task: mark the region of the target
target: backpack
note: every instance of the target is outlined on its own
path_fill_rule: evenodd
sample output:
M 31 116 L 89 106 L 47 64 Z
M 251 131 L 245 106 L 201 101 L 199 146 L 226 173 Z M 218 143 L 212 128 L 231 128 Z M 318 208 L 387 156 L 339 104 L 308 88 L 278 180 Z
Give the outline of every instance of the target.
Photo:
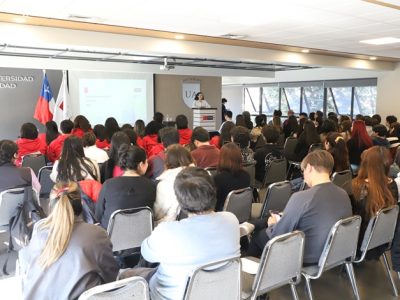
M 3 268 L 3 273 L 8 276 L 7 270 L 7 266 L 9 253 L 13 250 L 18 251 L 24 247 L 28 245 L 32 235 L 34 224 L 40 220 L 46 217 L 45 213 L 34 198 L 33 191 L 31 187 L 24 187 L 24 199 L 22 203 L 18 205 L 14 214 L 10 219 L 9 224 L 9 236 L 8 255 L 4 263 Z
M 276 150 L 271 151 L 273 152 L 268 153 L 265 157 L 265 169 L 266 171 L 269 170 L 271 163 L 274 160 L 280 159 L 284 158 L 283 154 L 280 151 Z

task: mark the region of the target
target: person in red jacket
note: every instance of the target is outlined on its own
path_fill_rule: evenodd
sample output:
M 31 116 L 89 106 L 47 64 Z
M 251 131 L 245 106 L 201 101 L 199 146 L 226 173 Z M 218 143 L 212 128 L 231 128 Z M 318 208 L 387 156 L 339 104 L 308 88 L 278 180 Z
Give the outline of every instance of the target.
M 188 128 L 188 120 L 186 116 L 184 115 L 178 115 L 175 120 L 178 131 L 180 137 L 179 144 L 183 145 L 184 146 L 190 143 L 191 142 L 192 130 Z
M 94 126 L 93 131 L 96 136 L 96 146 L 101 149 L 106 150 L 108 150 L 110 147 L 110 142 L 111 141 L 107 140 L 107 132 L 105 126 L 101 124 L 98 124 Z
M 15 163 L 18 167 L 22 164 L 22 160 L 23 156 L 30 154 L 41 154 L 45 155 L 46 151 L 47 145 L 41 141 L 38 137 L 38 131 L 36 126 L 32 123 L 25 123 L 21 126 L 20 133 L 20 138 L 16 142 L 18 149 L 17 159 L 16 159 Z
M 143 139 L 143 147 L 146 152 L 148 158 L 149 156 L 150 158 L 150 153 L 154 155 L 154 152 L 152 152 L 152 148 L 159 144 L 158 137 L 158 131 L 162 128 L 162 124 L 159 123 L 155 121 L 152 121 L 147 124 L 145 131 L 145 135 L 146 134 Z
M 201 168 L 214 167 L 218 166 L 219 158 L 219 149 L 214 145 L 210 145 L 210 140 L 208 131 L 202 127 L 196 127 L 193 131 L 192 137 L 192 141 L 196 148 L 191 151 L 192 156 L 195 161 L 197 166 Z
M 59 133 L 57 123 L 54 121 L 47 121 L 45 125 L 45 133 L 40 133 L 38 137 L 41 141 L 47 145 L 48 145 L 55 139 L 59 136 Z
M 143 138 L 145 134 L 145 125 L 143 120 L 139 119 L 135 121 L 134 129 L 138 137 L 137 140 L 137 145 L 144 149 L 143 142 Z
M 90 122 L 88 120 L 85 116 L 81 115 L 78 115 L 74 120 L 74 128 L 71 133 L 71 134 L 76 136 L 82 138 L 85 133 L 89 131 L 92 131 Z
M 53 162 L 59 159 L 61 155 L 61 150 L 62 150 L 65 139 L 70 135 L 74 125 L 72 121 L 68 119 L 69 120 L 64 120 L 60 123 L 60 127 L 62 134 L 59 135 L 56 139 L 52 141 L 48 147 L 47 152 L 47 157 L 49 161 Z

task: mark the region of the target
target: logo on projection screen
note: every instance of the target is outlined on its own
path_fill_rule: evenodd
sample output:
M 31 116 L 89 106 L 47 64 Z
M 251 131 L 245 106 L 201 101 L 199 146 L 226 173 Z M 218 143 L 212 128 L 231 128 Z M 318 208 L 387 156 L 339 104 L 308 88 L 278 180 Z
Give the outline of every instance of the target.
M 184 80 L 182 83 L 182 95 L 184 103 L 190 108 L 192 108 L 193 103 L 196 93 L 200 92 L 200 81 L 196 80 Z

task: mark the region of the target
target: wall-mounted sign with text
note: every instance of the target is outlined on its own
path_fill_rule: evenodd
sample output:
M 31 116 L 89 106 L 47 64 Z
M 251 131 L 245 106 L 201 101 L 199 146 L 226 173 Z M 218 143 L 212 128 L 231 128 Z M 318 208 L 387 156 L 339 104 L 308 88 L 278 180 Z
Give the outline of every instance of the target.
M 184 103 L 190 108 L 192 108 L 193 103 L 196 93 L 200 92 L 200 82 L 199 80 L 191 79 L 187 79 L 182 81 L 182 95 Z
M 34 81 L 34 77 L 33 76 L 13 75 L 0 75 L 0 89 L 13 89 L 17 88 L 19 84 L 26 83 L 30 83 Z

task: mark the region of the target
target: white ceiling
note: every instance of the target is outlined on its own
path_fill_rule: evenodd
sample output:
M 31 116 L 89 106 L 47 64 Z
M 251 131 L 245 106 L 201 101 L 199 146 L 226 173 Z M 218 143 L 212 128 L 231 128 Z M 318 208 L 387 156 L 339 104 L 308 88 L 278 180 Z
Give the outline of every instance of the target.
M 251 0 L 247 1 L 227 0 L 182 1 L 178 0 L 148 0 L 144 1 L 130 0 L 97 1 L 93 0 L 39 0 L 35 1 L 27 0 L 0 0 L 0 11 L 25 15 L 64 19 L 69 19 L 70 15 L 93 17 L 92 22 L 141 28 L 211 36 L 219 36 L 227 34 L 244 35 L 247 40 L 351 53 L 400 58 L 400 43 L 389 45 L 374 46 L 360 43 L 361 40 L 388 37 L 400 38 L 400 10 L 377 5 L 359 0 Z M 400 1 L 390 0 L 391 4 L 400 5 Z

